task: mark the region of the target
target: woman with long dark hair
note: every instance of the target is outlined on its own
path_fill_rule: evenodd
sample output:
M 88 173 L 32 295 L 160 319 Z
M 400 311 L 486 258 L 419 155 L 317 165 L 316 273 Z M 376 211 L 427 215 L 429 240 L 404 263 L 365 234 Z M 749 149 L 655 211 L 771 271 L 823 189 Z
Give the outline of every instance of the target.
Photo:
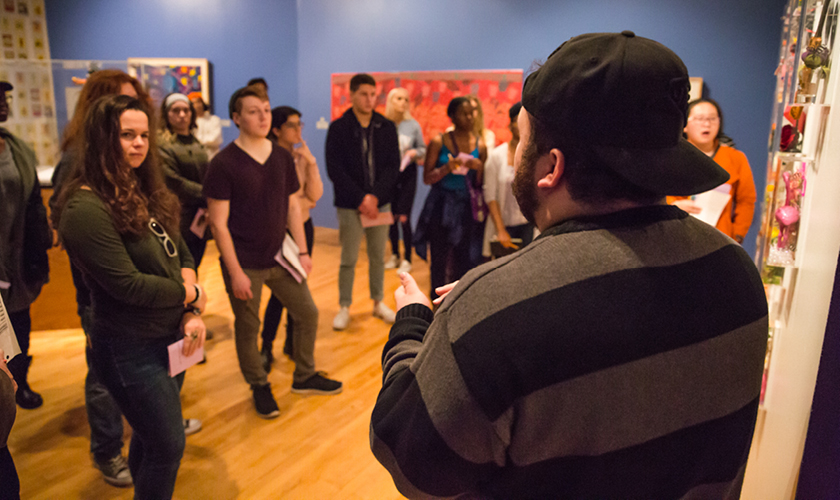
M 109 484 L 120 487 L 131 486 L 132 480 L 126 460 L 122 453 L 124 428 L 122 414 L 90 361 L 91 355 L 88 341 L 86 345 L 86 359 L 88 370 L 85 380 L 85 407 L 90 430 L 90 454 L 95 467 L 101 471 L 104 480 Z M 73 115 L 65 129 L 61 149 L 61 158 L 54 170 L 52 178 L 53 194 L 49 202 L 53 212 L 66 181 L 79 163 L 84 139 L 84 120 L 91 105 L 105 95 L 127 95 L 148 103 L 151 99 L 136 79 L 118 69 L 103 69 L 90 74 L 81 90 Z M 70 269 L 76 292 L 77 310 L 85 336 L 89 336 L 90 324 L 90 292 L 78 267 L 71 262 Z
M 135 498 L 171 498 L 185 443 L 184 427 L 179 394 L 183 373 L 173 377 L 168 376 L 168 346 L 184 337 L 183 354 L 190 355 L 203 346 L 206 328 L 199 315 L 206 302 L 206 295 L 197 284 L 193 260 L 179 233 L 179 202 L 166 187 L 154 154 L 153 115 L 146 104 L 130 96 L 104 96 L 92 104 L 85 118 L 79 164 L 74 168 L 59 198 L 52 218 L 71 259 L 82 271 L 90 288 L 92 303 L 90 335 L 92 363 L 133 429 L 128 461 L 135 486 Z
M 415 250 L 421 258 L 426 258 L 427 244 L 431 255 L 431 298 L 438 298 L 437 288 L 459 279 L 469 270 L 482 262 L 482 242 L 486 214 L 482 196 L 483 168 L 488 154 L 482 138 L 474 133 L 474 117 L 472 104 L 467 97 L 456 97 L 448 104 L 447 113 L 454 126 L 453 130 L 432 139 L 428 146 L 424 163 L 424 183 L 432 185 L 423 207 L 414 239 Z

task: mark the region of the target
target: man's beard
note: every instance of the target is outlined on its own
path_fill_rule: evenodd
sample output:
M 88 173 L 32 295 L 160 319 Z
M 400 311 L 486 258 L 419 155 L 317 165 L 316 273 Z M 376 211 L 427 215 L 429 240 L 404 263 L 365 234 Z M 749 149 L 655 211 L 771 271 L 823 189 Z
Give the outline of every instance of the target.
M 512 191 L 523 215 L 530 223 L 535 224 L 535 220 L 534 215 L 539 205 L 537 197 L 535 175 L 538 157 L 536 145 L 533 141 L 529 141 L 522 154 L 520 163 L 515 170 L 515 175 L 512 184 Z

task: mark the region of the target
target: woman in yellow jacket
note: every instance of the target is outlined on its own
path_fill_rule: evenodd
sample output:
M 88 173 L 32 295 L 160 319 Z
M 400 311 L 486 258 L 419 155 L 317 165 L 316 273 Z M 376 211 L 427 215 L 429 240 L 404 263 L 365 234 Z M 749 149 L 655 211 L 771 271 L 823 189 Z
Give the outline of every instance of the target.
M 742 243 L 752 223 L 756 199 L 756 190 L 751 170 L 747 158 L 742 152 L 721 143 L 723 124 L 723 117 L 718 104 L 712 99 L 699 99 L 689 103 L 687 124 L 684 131 L 688 141 L 713 159 L 731 175 L 728 182 L 730 198 L 715 227 L 738 242 Z M 686 197 L 668 197 L 668 203 L 673 204 L 690 213 L 699 213 L 701 208 Z

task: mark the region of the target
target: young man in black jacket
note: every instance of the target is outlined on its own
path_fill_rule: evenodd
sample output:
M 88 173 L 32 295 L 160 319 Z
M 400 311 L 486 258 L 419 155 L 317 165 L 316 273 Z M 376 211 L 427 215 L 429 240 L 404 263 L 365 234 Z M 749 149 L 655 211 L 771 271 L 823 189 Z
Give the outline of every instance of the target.
M 394 322 L 394 312 L 383 303 L 384 265 L 384 251 L 391 221 L 384 214 L 390 212 L 390 199 L 399 171 L 400 158 L 397 132 L 394 124 L 374 110 L 376 99 L 376 82 L 369 74 L 357 74 L 350 81 L 352 107 L 330 125 L 326 142 L 326 162 L 328 174 L 334 185 L 334 203 L 337 209 L 342 250 L 339 274 L 340 309 L 333 322 L 333 329 L 342 330 L 348 326 L 355 269 L 362 233 L 366 237 L 369 266 L 369 279 L 370 295 L 374 302 L 373 315 L 389 323 Z

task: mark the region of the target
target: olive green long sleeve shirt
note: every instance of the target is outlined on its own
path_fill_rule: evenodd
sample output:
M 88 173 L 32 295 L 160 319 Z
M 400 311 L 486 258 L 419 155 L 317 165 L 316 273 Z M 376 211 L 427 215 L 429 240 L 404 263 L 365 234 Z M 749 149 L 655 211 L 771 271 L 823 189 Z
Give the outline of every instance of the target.
M 177 255 L 169 256 L 160 240 L 150 229 L 139 236 L 131 234 L 122 235 L 116 230 L 108 206 L 92 191 L 80 189 L 68 201 L 63 211 L 58 233 L 71 259 L 82 271 L 91 291 L 94 335 L 127 336 L 154 338 L 170 335 L 177 332 L 184 309 L 185 290 L 181 273 L 181 268 L 194 268 L 194 263 L 190 253 L 177 231 L 170 231 L 169 236 L 177 249 Z

